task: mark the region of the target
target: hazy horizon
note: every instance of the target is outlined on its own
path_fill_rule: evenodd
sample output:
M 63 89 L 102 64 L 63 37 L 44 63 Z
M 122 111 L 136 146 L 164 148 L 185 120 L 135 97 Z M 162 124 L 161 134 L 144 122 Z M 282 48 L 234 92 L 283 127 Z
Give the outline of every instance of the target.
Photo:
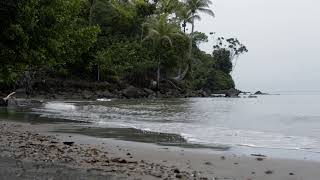
M 320 71 L 316 71 L 320 64 L 317 60 L 317 52 L 320 48 L 317 44 L 320 39 L 320 25 L 318 25 L 320 14 L 317 7 L 320 7 L 320 2 L 315 0 L 306 0 L 302 1 L 294 0 L 284 0 L 280 1 L 272 0 L 267 1 L 263 0 L 214 0 L 212 8 L 217 17 L 213 18 L 203 14 L 201 22 L 196 22 L 196 29 L 204 32 L 210 37 L 209 32 L 216 32 L 217 36 L 233 37 L 237 38 L 248 47 L 249 53 L 241 56 L 233 73 L 237 89 L 253 91 L 257 90 L 270 91 L 320 91 L 320 86 L 317 82 L 320 78 Z M 212 53 L 212 43 L 202 44 L 202 49 Z

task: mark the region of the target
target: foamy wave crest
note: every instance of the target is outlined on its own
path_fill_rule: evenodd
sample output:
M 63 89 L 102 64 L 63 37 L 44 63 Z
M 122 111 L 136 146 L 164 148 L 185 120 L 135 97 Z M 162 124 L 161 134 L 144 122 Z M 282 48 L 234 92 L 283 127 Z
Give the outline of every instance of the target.
M 52 110 L 66 110 L 64 111 L 76 110 L 76 106 L 75 105 L 70 103 L 56 102 L 49 102 L 45 104 L 44 107 L 45 109 Z

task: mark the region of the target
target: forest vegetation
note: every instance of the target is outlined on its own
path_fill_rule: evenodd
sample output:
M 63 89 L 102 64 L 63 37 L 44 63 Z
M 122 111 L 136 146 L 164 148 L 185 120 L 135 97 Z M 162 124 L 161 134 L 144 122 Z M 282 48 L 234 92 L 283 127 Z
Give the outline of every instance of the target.
M 208 35 L 211 39 L 215 34 L 207 35 L 202 32 L 195 31 L 196 26 L 195 22 L 200 22 L 203 15 L 208 14 L 214 18 L 214 13 L 211 9 L 212 2 L 207 0 L 116 0 L 1 0 L 0 9 L 0 89 L 9 88 L 14 89 L 24 86 L 31 86 L 34 82 L 45 79 L 82 80 L 93 82 L 125 83 L 130 85 L 158 90 L 165 86 L 168 82 L 182 89 L 213 91 L 234 88 L 234 83 L 230 74 L 233 68 L 235 59 L 249 50 L 235 38 L 214 37 L 215 41 L 212 45 L 212 52 L 208 53 L 203 51 L 199 48 L 199 44 L 208 42 Z

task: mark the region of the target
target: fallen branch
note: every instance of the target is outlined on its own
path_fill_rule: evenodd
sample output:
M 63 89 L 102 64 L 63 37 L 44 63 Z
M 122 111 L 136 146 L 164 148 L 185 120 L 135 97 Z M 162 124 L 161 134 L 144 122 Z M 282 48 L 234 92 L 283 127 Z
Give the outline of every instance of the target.
M 0 98 L 0 106 L 8 106 L 8 101 L 11 97 L 12 96 L 17 92 L 13 92 L 11 93 L 6 97 L 4 98 Z
M 13 93 L 11 93 L 6 97 L 2 99 L 6 101 L 13 95 L 17 93 L 15 92 L 11 92 Z

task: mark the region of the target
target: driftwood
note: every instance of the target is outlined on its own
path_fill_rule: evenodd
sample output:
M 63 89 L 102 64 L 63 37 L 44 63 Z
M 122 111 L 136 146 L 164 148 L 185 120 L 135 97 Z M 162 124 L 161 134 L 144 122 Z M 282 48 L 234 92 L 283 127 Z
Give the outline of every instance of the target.
M 180 88 L 171 81 L 167 79 L 166 81 L 172 86 L 178 90 L 181 91 L 183 90 Z
M 0 106 L 8 106 L 8 101 L 11 97 L 12 96 L 17 92 L 13 92 L 9 94 L 9 95 L 4 98 L 0 98 Z
M 189 70 L 189 66 L 187 66 L 185 70 L 181 73 L 180 69 L 178 75 L 178 76 L 170 78 L 176 81 L 180 81 L 184 79 L 187 74 Z

